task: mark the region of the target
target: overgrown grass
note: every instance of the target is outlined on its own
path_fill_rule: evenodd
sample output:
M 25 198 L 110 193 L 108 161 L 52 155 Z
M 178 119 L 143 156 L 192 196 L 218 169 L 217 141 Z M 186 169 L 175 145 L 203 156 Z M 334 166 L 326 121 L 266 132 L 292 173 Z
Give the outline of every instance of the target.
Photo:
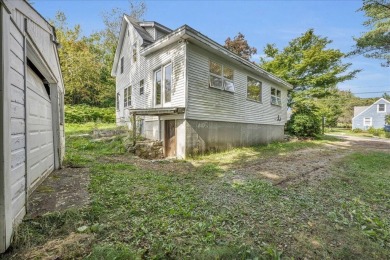
M 347 135 L 363 137 L 373 137 L 386 138 L 390 138 L 390 133 L 388 132 L 386 132 L 382 129 L 378 129 L 370 128 L 369 130 L 365 131 L 358 129 L 353 130 L 349 129 L 341 128 L 334 128 L 330 129 L 327 129 L 326 132 L 330 134 L 336 134 Z
M 88 134 L 92 133 L 94 129 L 113 129 L 117 128 L 116 124 L 110 123 L 100 123 L 92 122 L 88 122 L 83 124 L 71 123 L 66 123 L 65 126 L 65 133 L 68 135 L 87 134 Z
M 189 173 L 160 170 L 154 171 L 127 162 L 113 163 L 104 158 L 108 156 L 120 156 L 124 154 L 120 139 L 96 142 L 86 137 L 67 138 L 67 165 L 79 167 L 89 167 L 91 172 L 90 194 L 92 202 L 87 209 L 48 214 L 37 219 L 25 221 L 20 227 L 15 240 L 13 256 L 18 259 L 24 251 L 32 251 L 51 240 L 65 237 L 73 232 L 91 235 L 92 241 L 80 242 L 78 247 L 70 247 L 61 255 L 61 259 L 85 258 L 90 259 L 194 259 L 273 259 L 288 258 L 385 259 L 390 255 L 390 196 L 390 153 L 369 152 L 352 154 L 332 167 L 332 176 L 314 187 L 303 183 L 282 188 L 260 179 L 237 180 L 228 176 L 234 174 L 224 169 L 225 161 L 232 165 L 247 163 L 260 157 L 280 156 L 307 148 L 314 148 L 333 140 L 300 141 L 289 143 L 274 143 L 267 146 L 237 149 L 227 152 L 200 157 L 182 163 L 183 167 L 188 164 L 195 165 L 195 171 Z

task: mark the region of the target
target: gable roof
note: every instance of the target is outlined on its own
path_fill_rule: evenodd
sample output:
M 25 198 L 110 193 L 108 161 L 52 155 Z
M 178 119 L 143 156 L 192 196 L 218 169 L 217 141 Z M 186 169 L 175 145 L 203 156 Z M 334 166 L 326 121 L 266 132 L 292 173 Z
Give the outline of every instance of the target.
M 150 54 L 176 41 L 183 40 L 187 40 L 193 43 L 218 55 L 223 56 L 228 59 L 232 62 L 249 70 L 256 74 L 259 74 L 263 77 L 288 89 L 292 89 L 294 87 L 292 85 L 269 72 L 266 71 L 259 66 L 249 61 L 244 59 L 236 54 L 227 49 L 223 46 L 187 25 L 183 25 L 169 34 L 156 41 L 143 49 L 139 52 L 145 56 Z
M 371 105 L 367 107 L 359 113 L 353 117 L 353 119 L 358 116 L 359 116 L 371 108 L 375 105 L 379 103 L 380 101 L 384 101 L 389 104 L 390 104 L 390 102 L 387 100 L 383 98 L 381 98 L 379 99 Z M 354 108 L 355 110 L 355 107 Z
M 121 28 L 120 32 L 117 46 L 114 58 L 114 61 L 111 73 L 112 76 L 115 76 L 117 68 L 119 61 L 119 56 L 122 49 L 125 37 L 126 30 L 129 25 L 133 26 L 133 27 L 142 39 L 143 43 L 143 45 L 147 45 L 153 43 L 154 41 L 153 37 L 140 25 L 141 23 L 136 20 L 128 15 L 124 14 L 122 19 Z
M 134 28 L 143 40 L 144 44 L 145 42 L 148 44 L 153 43 L 154 41 L 153 37 L 149 35 L 149 33 L 142 27 L 138 21 L 131 17 L 125 14 L 124 16 L 128 21 Z
M 354 117 L 356 116 L 368 108 L 370 106 L 355 106 L 354 109 Z

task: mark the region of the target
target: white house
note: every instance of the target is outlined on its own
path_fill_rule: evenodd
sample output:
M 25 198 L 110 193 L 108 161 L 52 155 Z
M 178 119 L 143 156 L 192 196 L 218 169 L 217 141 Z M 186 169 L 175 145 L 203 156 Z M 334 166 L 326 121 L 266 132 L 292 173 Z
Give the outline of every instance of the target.
M 0 251 L 4 252 L 10 244 L 14 229 L 26 214 L 28 197 L 31 193 L 50 172 L 60 167 L 64 153 L 63 94 L 64 90 L 57 51 L 57 46 L 54 28 L 24 0 L 0 0 L 0 26 L 1 30 L 0 51 L 1 66 L 0 71 L 0 121 L 2 126 L 0 132 Z
M 223 150 L 232 147 L 253 145 L 282 139 L 287 115 L 287 91 L 293 88 L 290 84 L 265 71 L 258 66 L 238 56 L 199 32 L 186 25 L 174 30 L 168 28 L 156 22 L 139 22 L 125 15 L 123 19 L 120 35 L 111 75 L 116 76 L 116 86 L 117 124 L 124 124 L 135 121 L 137 125 L 137 131 L 147 138 L 164 141 L 164 151 L 166 156 L 184 158 L 189 155 L 210 151 Z
M 366 130 L 370 128 L 384 128 L 385 124 L 385 119 L 386 115 L 390 115 L 390 102 L 384 98 L 380 98 L 370 106 L 360 106 L 354 107 L 354 116 L 352 120 L 352 129 L 359 129 Z

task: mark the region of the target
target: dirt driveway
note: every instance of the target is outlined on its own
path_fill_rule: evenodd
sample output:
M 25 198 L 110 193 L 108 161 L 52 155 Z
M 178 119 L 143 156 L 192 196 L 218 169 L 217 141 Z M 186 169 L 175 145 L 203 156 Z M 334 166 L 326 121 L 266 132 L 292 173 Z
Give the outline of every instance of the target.
M 285 187 L 290 185 L 306 183 L 311 185 L 315 185 L 325 178 L 331 176 L 331 167 L 336 163 L 349 154 L 357 151 L 361 152 L 374 151 L 388 152 L 390 156 L 390 140 L 375 138 L 366 138 L 351 136 L 343 136 L 329 135 L 340 139 L 340 141 L 330 142 L 317 148 L 304 149 L 293 152 L 287 154 L 255 161 L 243 167 L 238 167 L 236 170 L 240 172 L 240 178 L 246 177 L 251 178 L 264 178 L 269 180 L 275 185 Z
M 314 148 L 305 149 L 269 157 L 255 156 L 241 162 L 220 167 L 225 171 L 225 181 L 234 182 L 239 182 L 251 179 L 265 179 L 281 187 L 286 187 L 291 185 L 300 184 L 315 185 L 325 178 L 329 177 L 332 173 L 331 167 L 344 157 L 355 151 L 363 152 L 374 151 L 388 152 L 390 157 L 390 140 L 375 138 L 366 138 L 351 136 L 332 135 L 340 139 L 340 141 L 332 141 Z M 31 197 L 29 204 L 29 217 L 34 218 L 48 212 L 67 209 L 74 207 L 82 207 L 89 203 L 88 189 L 89 177 L 89 170 L 86 168 L 65 168 L 60 171 L 55 172 L 41 184 Z M 195 169 L 203 163 L 198 161 L 156 161 L 140 159 L 126 154 L 113 157 L 101 158 L 111 163 L 119 162 L 132 164 L 139 168 L 152 171 L 173 172 L 180 174 L 190 174 L 197 170 Z

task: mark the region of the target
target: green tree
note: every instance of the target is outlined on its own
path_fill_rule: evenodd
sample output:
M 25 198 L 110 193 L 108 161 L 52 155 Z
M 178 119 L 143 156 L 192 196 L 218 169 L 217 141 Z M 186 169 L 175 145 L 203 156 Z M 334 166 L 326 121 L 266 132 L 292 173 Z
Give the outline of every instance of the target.
M 111 75 L 111 71 L 114 60 L 116 48 L 117 47 L 123 16 L 123 14 L 128 13 L 132 17 L 138 20 L 140 20 L 145 13 L 147 9 L 146 5 L 144 1 L 139 1 L 129 0 L 129 10 L 115 8 L 102 14 L 102 17 L 105 28 L 102 30 L 92 35 L 91 38 L 94 43 L 94 50 L 101 58 L 102 66 L 100 72 L 100 79 L 103 84 L 102 91 L 99 92 L 98 97 L 101 102 L 101 106 L 115 106 L 115 79 Z
M 386 91 L 382 96 L 382 98 L 383 98 L 389 101 L 390 103 L 390 93 L 389 95 Z
M 361 36 L 353 39 L 356 41 L 356 49 L 350 54 L 363 54 L 365 57 L 386 60 L 381 66 L 390 66 L 390 0 L 363 0 L 363 6 L 359 10 L 364 12 L 368 19 L 362 24 L 370 30 Z
M 253 55 L 257 53 L 257 49 L 253 47 L 249 46 L 249 45 L 243 34 L 239 32 L 234 38 L 232 41 L 230 37 L 228 37 L 225 41 L 225 48 L 226 48 L 234 53 L 247 60 L 250 60 L 252 56 Z
M 290 93 L 292 99 L 297 96 L 309 98 L 322 98 L 331 95 L 334 91 L 337 84 L 353 78 L 360 70 L 348 71 L 352 63 L 342 63 L 342 59 L 346 56 L 340 50 L 327 48 L 332 41 L 325 37 L 318 36 L 314 34 L 314 30 L 310 29 L 299 37 L 294 39 L 289 42 L 288 46 L 281 51 L 272 44 L 267 44 L 264 50 L 265 56 L 260 62 L 261 67 L 281 78 L 293 85 L 294 90 Z
M 319 115 L 317 112 L 308 112 L 312 109 L 318 111 L 319 109 L 318 100 L 333 96 L 337 90 L 337 84 L 351 79 L 355 77 L 359 70 L 350 70 L 351 63 L 343 63 L 342 60 L 346 55 L 339 50 L 328 48 L 328 46 L 332 41 L 326 37 L 322 37 L 315 34 L 313 29 L 310 29 L 299 37 L 290 41 L 287 47 L 282 50 L 277 49 L 274 44 L 267 44 L 264 50 L 265 56 L 260 61 L 260 66 L 270 72 L 283 79 L 293 85 L 293 89 L 289 94 L 289 105 L 292 109 L 293 113 L 303 113 L 310 116 L 313 114 Z M 319 121 L 311 120 L 311 123 Z
M 98 53 L 94 52 L 93 49 L 94 41 L 85 37 L 81 37 L 81 29 L 80 25 L 77 25 L 72 28 L 69 28 L 67 23 L 65 14 L 62 12 L 58 12 L 55 18 L 52 22 L 56 29 L 57 37 L 61 47 L 59 50 L 59 55 L 61 67 L 65 88 L 65 100 L 66 104 L 79 104 L 83 103 L 93 105 L 98 105 L 99 101 L 97 97 L 102 87 L 99 72 L 102 67 Z

